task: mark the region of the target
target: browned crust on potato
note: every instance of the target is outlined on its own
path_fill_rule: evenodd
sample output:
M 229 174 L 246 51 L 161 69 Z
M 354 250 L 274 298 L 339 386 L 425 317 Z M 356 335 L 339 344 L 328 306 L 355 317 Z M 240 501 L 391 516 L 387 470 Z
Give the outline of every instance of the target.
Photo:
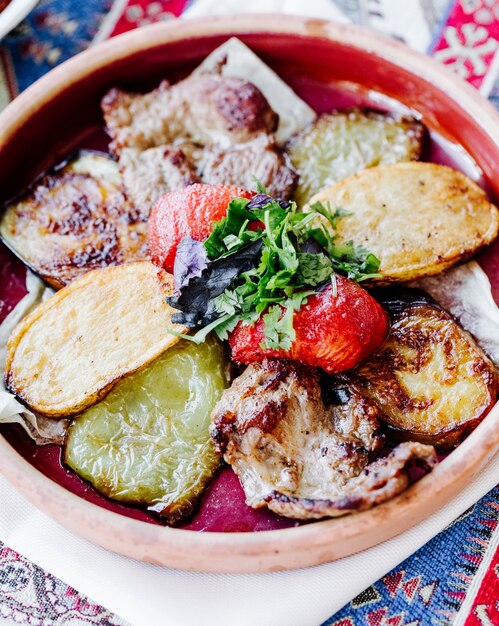
M 378 285 L 409 281 L 420 277 L 437 274 L 454 265 L 467 259 L 496 238 L 499 230 L 499 211 L 488 199 L 486 194 L 476 183 L 460 172 L 449 167 L 430 163 L 411 162 L 370 168 L 316 194 L 309 204 L 318 201 L 351 212 L 337 222 L 336 230 L 339 241 L 353 240 L 357 245 L 363 245 L 381 260 L 379 277 L 369 281 Z

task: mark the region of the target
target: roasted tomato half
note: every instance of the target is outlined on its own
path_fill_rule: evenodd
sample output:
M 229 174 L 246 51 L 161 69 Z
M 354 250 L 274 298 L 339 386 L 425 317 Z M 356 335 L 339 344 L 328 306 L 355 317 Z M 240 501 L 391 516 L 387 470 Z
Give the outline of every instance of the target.
M 296 333 L 296 338 L 290 350 L 263 348 L 264 336 L 264 321 L 262 316 L 253 326 L 239 323 L 229 337 L 229 341 L 233 360 L 240 363 L 249 363 L 262 361 L 264 357 L 285 358 L 296 360 L 312 366 L 319 366 L 329 373 L 341 372 L 354 367 L 378 348 L 386 337 L 389 325 L 387 315 L 381 306 L 367 291 L 351 280 L 338 275 L 336 279 L 336 292 L 331 285 L 322 291 L 309 297 L 304 305 L 294 315 L 293 325 Z
M 221 220 L 226 215 L 229 202 L 236 197 L 250 198 L 255 194 L 236 187 L 221 186 L 206 184 L 196 184 L 167 193 L 159 200 L 153 208 L 148 223 L 148 246 L 152 261 L 169 272 L 173 273 L 175 256 L 178 245 L 184 237 L 189 236 L 198 241 L 202 241 L 210 235 L 214 222 Z

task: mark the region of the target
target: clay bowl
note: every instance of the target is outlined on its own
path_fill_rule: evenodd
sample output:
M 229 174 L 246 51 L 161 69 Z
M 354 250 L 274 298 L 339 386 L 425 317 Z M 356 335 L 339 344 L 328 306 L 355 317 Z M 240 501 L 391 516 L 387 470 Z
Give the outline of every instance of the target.
M 319 111 L 332 106 L 324 94 L 336 91 L 375 99 L 381 94 L 387 103 L 392 98 L 420 114 L 425 124 L 441 138 L 451 152 L 465 157 L 468 168 L 478 165 L 493 200 L 499 198 L 499 120 L 493 108 L 470 87 L 435 62 L 379 35 L 358 28 L 321 21 L 276 15 L 272 16 L 237 16 L 159 24 L 123 35 L 89 50 L 61 65 L 24 92 L 0 116 L 0 167 L 3 199 L 19 192 L 35 176 L 79 145 L 102 123 L 98 101 L 108 88 L 117 84 L 130 89 L 150 89 L 165 76 L 173 80 L 191 71 L 207 54 L 233 34 L 241 38 Z M 166 528 L 126 516 L 83 499 L 39 471 L 16 450 L 16 441 L 0 436 L 0 471 L 34 504 L 74 532 L 115 552 L 153 563 L 199 571 L 236 572 L 274 571 L 323 563 L 358 552 L 397 535 L 432 514 L 461 491 L 496 452 L 499 442 L 499 409 L 497 405 L 472 434 L 435 469 L 394 500 L 363 513 L 280 530 L 225 533 Z M 493 249 L 485 266 L 489 269 L 498 265 Z

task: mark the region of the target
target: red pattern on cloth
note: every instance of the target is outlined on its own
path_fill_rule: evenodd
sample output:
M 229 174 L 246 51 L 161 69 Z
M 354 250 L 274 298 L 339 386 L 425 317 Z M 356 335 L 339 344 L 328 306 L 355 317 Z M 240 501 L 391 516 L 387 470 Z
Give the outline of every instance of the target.
M 487 569 L 483 574 L 482 580 L 472 604 L 472 607 L 463 626 L 494 626 L 499 625 L 499 548 L 498 546 Z M 494 526 L 495 533 L 499 532 L 499 519 L 489 520 Z M 495 505 L 495 508 L 499 517 L 499 505 Z
M 485 574 L 484 578 L 474 601 L 473 606 L 465 622 L 465 626 L 492 626 L 499 625 L 499 547 L 496 551 L 491 563 Z
M 168 20 L 179 16 L 184 10 L 188 0 L 156 0 L 151 2 L 150 0 L 131 0 L 127 4 L 115 24 L 110 36 L 114 36 L 141 26 Z
M 481 87 L 491 68 L 495 57 L 498 53 L 499 39 L 499 0 L 459 0 L 454 6 L 442 31 L 441 36 L 434 48 L 434 57 L 443 63 L 449 65 L 460 75 L 477 88 Z

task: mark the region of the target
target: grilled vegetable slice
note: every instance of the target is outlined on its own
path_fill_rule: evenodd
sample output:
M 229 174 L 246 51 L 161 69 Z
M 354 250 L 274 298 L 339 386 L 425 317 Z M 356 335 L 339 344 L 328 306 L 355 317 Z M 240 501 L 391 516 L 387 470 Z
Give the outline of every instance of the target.
M 421 154 L 424 135 L 424 126 L 412 117 L 399 117 L 376 111 L 356 110 L 322 114 L 317 120 L 290 140 L 287 147 L 291 162 L 299 174 L 299 184 L 294 198 L 301 207 L 316 193 L 325 187 L 329 186 L 368 167 L 379 165 L 419 159 Z
M 121 188 L 121 179 L 117 163 L 107 155 L 88 151 L 80 153 L 76 159 L 44 176 L 25 196 L 8 206 L 0 222 L 0 235 L 5 242 L 20 258 L 53 287 L 60 288 L 89 270 L 147 258 L 146 233 L 146 216 L 140 215 L 126 200 Z
M 65 449 L 65 462 L 79 475 L 93 484 L 95 488 L 110 498 L 146 506 L 166 519 L 170 524 L 191 513 L 197 499 L 219 464 L 219 456 L 214 451 L 209 435 L 210 413 L 228 383 L 222 344 L 212 339 L 200 345 L 182 342 L 170 349 L 143 370 L 134 374 L 119 382 L 106 398 L 77 417 L 69 429 Z
M 402 296 L 383 295 L 383 304 L 391 319 L 391 329 L 387 339 L 379 351 L 359 367 L 357 375 L 367 395 L 380 409 L 387 423 L 400 437 L 446 447 L 450 447 L 458 443 L 480 422 L 495 403 L 497 395 L 497 379 L 494 367 L 469 334 L 458 325 L 449 314 L 426 298 L 421 292 L 408 291 Z
M 42 414 L 59 417 L 76 414 L 101 399 L 119 379 L 144 367 L 179 340 L 168 331 L 185 332 L 185 327 L 171 323 L 171 317 L 175 310 L 165 303 L 165 296 L 171 293 L 172 277 L 149 262 L 145 261 L 91 272 L 72 283 L 41 304 L 14 329 L 7 346 L 6 375 L 6 387 L 22 399 L 34 410 Z
M 340 243 L 352 240 L 370 250 L 380 261 L 379 277 L 370 281 L 381 285 L 436 274 L 457 263 L 466 259 L 497 236 L 499 225 L 499 211 L 488 199 L 484 191 L 464 174 L 448 167 L 429 163 L 411 162 L 371 168 L 324 190 L 312 198 L 310 206 L 318 201 L 351 213 L 339 220 L 335 228 Z M 325 218 L 320 218 L 326 226 L 330 226 Z

